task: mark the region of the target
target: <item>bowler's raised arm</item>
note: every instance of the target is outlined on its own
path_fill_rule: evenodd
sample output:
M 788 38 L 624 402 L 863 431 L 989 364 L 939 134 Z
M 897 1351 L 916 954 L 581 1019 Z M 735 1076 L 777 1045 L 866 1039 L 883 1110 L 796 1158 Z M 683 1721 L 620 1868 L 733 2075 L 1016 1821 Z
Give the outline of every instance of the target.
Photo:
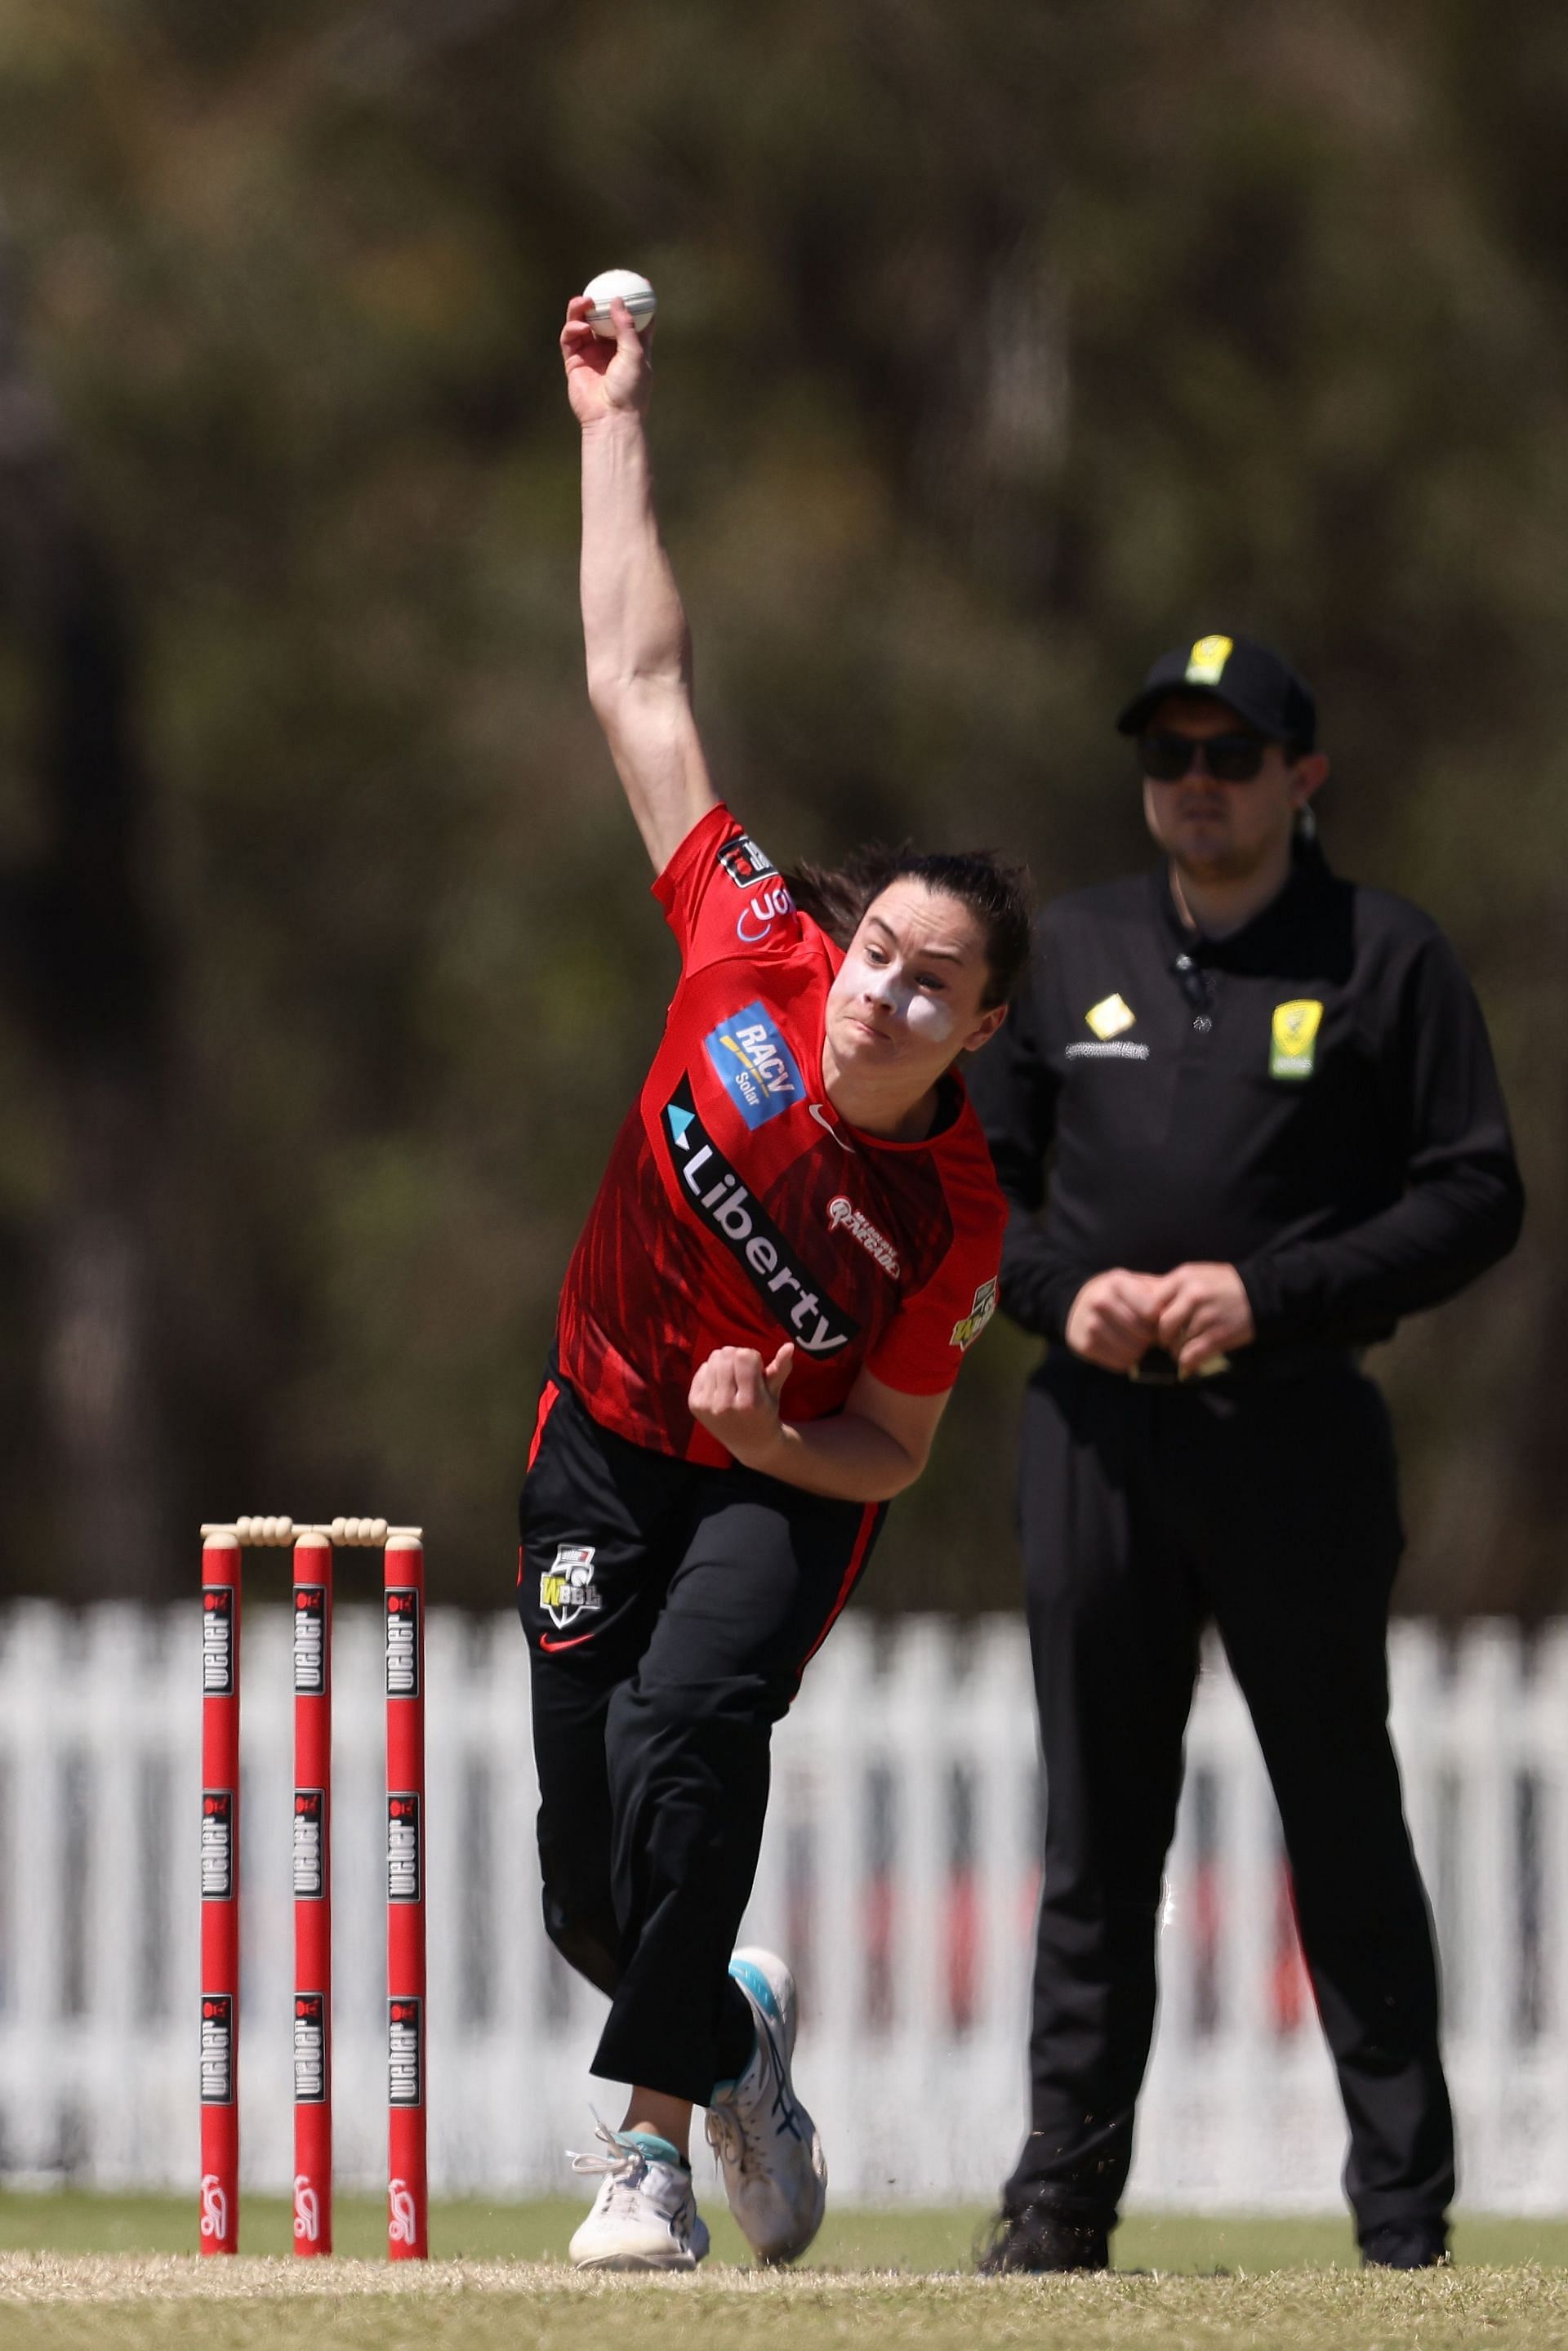
M 690 636 L 677 589 L 658 530 L 643 418 L 651 383 L 648 352 L 622 300 L 613 302 L 614 342 L 596 333 L 588 318 L 593 304 L 585 295 L 570 301 L 560 340 L 570 402 L 581 427 L 582 517 L 580 592 L 590 696 L 655 871 L 662 872 L 685 836 L 716 803 L 692 709 Z

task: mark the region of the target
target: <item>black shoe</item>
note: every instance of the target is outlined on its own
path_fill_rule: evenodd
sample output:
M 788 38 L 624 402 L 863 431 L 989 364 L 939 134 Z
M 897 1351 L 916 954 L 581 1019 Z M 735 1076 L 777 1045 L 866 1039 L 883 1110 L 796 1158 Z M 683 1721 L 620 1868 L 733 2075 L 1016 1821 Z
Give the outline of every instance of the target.
M 1445 2222 L 1417 2221 L 1386 2223 L 1370 2231 L 1361 2244 L 1363 2265 L 1408 2271 L 1449 2266 L 1451 2262 Z
M 1036 2200 L 1017 2208 L 1003 2207 L 991 2221 L 983 2244 L 977 2248 L 977 2270 L 981 2275 L 1103 2272 L 1109 2268 L 1108 2231 L 1103 2225 L 1073 2218 Z

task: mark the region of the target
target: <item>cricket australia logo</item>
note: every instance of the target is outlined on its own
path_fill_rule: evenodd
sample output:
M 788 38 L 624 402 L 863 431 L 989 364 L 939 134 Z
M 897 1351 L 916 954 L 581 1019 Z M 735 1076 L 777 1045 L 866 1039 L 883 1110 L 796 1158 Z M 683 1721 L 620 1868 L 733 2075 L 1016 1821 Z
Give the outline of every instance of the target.
M 1297 1080 L 1312 1077 L 1314 1070 L 1317 1041 L 1324 1008 L 1322 1000 L 1300 999 L 1281 1003 L 1274 1008 L 1271 1025 L 1270 1072 L 1272 1077 Z
M 565 1629 L 583 1615 L 601 1612 L 604 1598 L 594 1583 L 594 1546 L 559 1545 L 553 1565 L 541 1573 L 539 1582 L 539 1603 L 558 1629 Z

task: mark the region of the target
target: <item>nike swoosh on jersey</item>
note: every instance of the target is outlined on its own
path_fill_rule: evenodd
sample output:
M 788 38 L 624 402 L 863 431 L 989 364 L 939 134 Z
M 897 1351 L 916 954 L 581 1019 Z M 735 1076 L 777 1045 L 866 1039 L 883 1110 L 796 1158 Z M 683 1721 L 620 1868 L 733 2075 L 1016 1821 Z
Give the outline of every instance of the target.
M 821 1104 L 810 1103 L 806 1106 L 814 1120 L 844 1151 L 853 1154 L 856 1146 L 845 1140 L 832 1122 L 829 1119 Z

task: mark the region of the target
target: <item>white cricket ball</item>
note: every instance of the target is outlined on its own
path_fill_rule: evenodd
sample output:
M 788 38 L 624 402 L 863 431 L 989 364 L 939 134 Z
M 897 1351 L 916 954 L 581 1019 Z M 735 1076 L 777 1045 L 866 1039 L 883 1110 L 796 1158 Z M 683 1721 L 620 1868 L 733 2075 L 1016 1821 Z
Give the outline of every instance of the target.
M 599 274 L 582 290 L 595 304 L 589 319 L 598 336 L 613 340 L 614 329 L 611 315 L 611 302 L 619 295 L 626 303 L 639 333 L 647 328 L 655 315 L 658 301 L 651 283 L 637 272 L 622 269 L 613 269 Z

